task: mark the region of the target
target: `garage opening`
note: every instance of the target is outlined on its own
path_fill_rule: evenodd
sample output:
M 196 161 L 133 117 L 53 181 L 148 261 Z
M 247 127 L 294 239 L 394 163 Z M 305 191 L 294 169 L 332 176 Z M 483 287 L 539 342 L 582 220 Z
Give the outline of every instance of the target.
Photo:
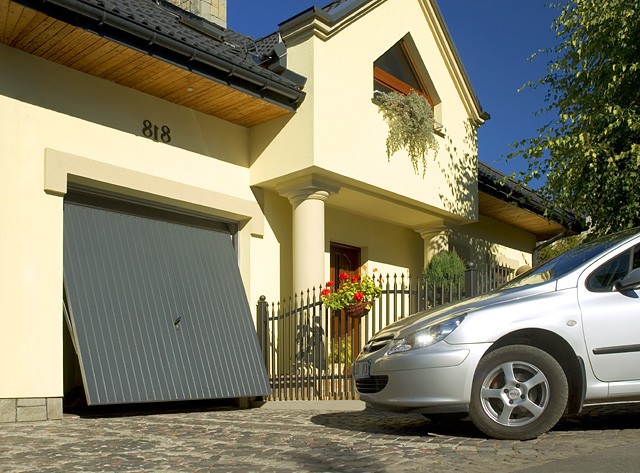
M 72 192 L 64 199 L 64 265 L 65 313 L 72 343 L 76 352 L 87 405 L 99 405 L 267 396 L 270 389 L 247 299 L 240 274 L 233 242 L 234 231 L 228 224 L 142 205 Z

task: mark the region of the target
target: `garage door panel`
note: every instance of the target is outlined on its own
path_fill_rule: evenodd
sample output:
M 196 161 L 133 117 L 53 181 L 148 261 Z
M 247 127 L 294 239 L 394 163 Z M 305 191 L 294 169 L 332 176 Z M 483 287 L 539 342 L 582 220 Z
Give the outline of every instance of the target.
M 122 381 L 130 385 L 128 395 L 118 402 L 125 402 L 128 398 L 140 403 L 147 398 L 151 399 L 169 392 L 170 378 L 179 372 L 163 346 L 171 342 L 169 321 L 158 316 L 171 306 L 173 298 L 172 280 L 162 267 L 167 265 L 165 256 L 153 240 L 158 231 L 156 222 L 151 220 L 140 222 L 133 216 L 110 214 L 108 242 L 112 245 L 106 253 L 110 271 L 111 289 L 117 291 L 109 295 L 111 307 L 106 306 L 105 320 L 115 322 L 111 332 L 119 339 L 118 347 L 122 354 L 116 371 L 124 376 Z
M 265 371 L 259 356 L 256 336 L 229 234 L 201 228 L 66 202 L 65 207 L 65 282 L 88 401 L 91 405 L 265 395 L 269 390 Z
M 246 297 L 236 297 L 244 292 L 230 235 L 194 227 L 168 226 L 167 236 L 175 270 L 178 277 L 179 297 L 185 308 L 180 325 L 188 332 L 191 343 L 187 352 L 193 359 L 196 374 L 204 381 L 211 381 L 204 387 L 219 386 L 218 397 L 229 397 L 244 386 L 255 393 L 263 389 L 263 364 L 254 362 L 261 357 L 252 321 Z M 199 251 L 204 248 L 227 248 L 227 251 Z M 205 336 L 213 332 L 218 335 L 214 338 Z M 242 350 L 234 345 L 241 340 Z M 224 384 L 218 380 L 228 380 Z M 247 332 L 253 336 L 247 337 Z
M 84 371 L 86 385 L 95 387 L 90 394 L 93 399 L 98 392 L 113 398 L 123 397 L 122 390 L 130 388 L 118 379 L 111 377 L 118 374 L 108 369 L 117 363 L 120 355 L 115 342 L 120 341 L 118 337 L 104 339 L 105 322 L 103 317 L 94 317 L 74 324 L 82 362 L 88 369 Z M 105 294 L 93 289 L 101 286 L 100 277 L 96 272 L 81 272 L 75 265 L 69 265 L 65 260 L 65 281 L 74 281 L 73 290 L 67 290 L 69 299 L 73 300 L 71 311 L 72 317 L 77 313 L 91 313 L 98 307 L 105 305 Z M 86 261 L 88 265 L 94 266 L 103 265 L 103 256 L 104 248 L 95 246 L 90 240 L 90 235 L 96 232 L 92 227 L 93 223 L 81 212 L 77 217 L 77 225 L 70 227 L 65 223 L 65 253 L 73 252 L 78 260 Z M 105 354 L 111 352 L 112 356 L 108 359 Z M 93 347 L 89 351 L 86 347 Z M 108 368 L 103 371 L 102 366 Z
M 187 340 L 191 343 L 184 343 L 181 348 L 187 367 L 191 367 L 189 373 L 192 378 L 193 389 L 197 390 L 200 396 L 205 397 L 209 395 L 206 386 L 212 385 L 219 377 L 216 368 L 217 364 L 214 360 L 220 359 L 220 354 L 214 352 L 211 341 L 206 338 L 205 334 L 211 333 L 220 327 L 214 326 L 212 314 L 205 310 L 201 310 L 202 300 L 208 292 L 215 291 L 215 287 L 211 286 L 208 291 L 196 288 L 200 285 L 200 279 L 207 276 L 197 269 L 198 259 L 198 253 L 207 253 L 197 250 L 189 251 L 190 245 L 200 245 L 205 244 L 205 248 L 210 247 L 210 242 L 201 242 L 193 237 L 198 235 L 189 227 L 181 227 L 173 225 L 169 225 L 165 234 L 167 241 L 168 253 L 176 279 L 176 298 L 179 302 L 180 312 L 175 314 L 176 318 L 181 317 L 177 327 L 182 336 L 180 340 Z M 225 387 L 220 386 L 222 393 Z
M 170 342 L 160 326 L 162 320 L 151 315 L 170 302 L 171 285 L 161 271 L 155 271 L 154 284 L 148 284 L 135 272 L 140 268 L 162 264 L 163 253 L 153 249 L 155 245 L 145 243 L 138 225 L 133 225 L 132 217 L 84 207 L 65 207 L 65 280 L 74 321 L 89 399 L 95 404 L 106 403 L 139 402 L 153 394 L 160 382 L 152 377 L 165 373 L 176 372 L 157 341 Z M 83 251 L 74 253 L 72 243 Z M 147 363 L 150 358 L 154 360 L 153 369 Z M 138 286 L 144 286 L 146 291 L 137 291 Z M 85 300 L 81 306 L 75 302 Z M 149 334 L 156 335 L 154 341 Z

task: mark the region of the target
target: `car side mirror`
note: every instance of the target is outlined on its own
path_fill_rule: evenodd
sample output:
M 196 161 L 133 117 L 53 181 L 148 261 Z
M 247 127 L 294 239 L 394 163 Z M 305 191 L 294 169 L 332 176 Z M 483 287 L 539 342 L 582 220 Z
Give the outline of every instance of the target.
M 637 268 L 628 273 L 625 277 L 615 283 L 615 289 L 620 292 L 622 292 L 640 287 L 640 268 Z

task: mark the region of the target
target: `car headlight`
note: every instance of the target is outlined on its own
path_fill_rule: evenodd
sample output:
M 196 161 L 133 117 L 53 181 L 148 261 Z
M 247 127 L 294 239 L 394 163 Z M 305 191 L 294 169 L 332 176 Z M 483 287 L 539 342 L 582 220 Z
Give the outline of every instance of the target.
M 439 323 L 414 332 L 402 339 L 393 342 L 390 348 L 387 352 L 387 355 L 423 348 L 434 344 L 442 340 L 455 330 L 459 326 L 466 316 L 466 314 L 462 314 Z

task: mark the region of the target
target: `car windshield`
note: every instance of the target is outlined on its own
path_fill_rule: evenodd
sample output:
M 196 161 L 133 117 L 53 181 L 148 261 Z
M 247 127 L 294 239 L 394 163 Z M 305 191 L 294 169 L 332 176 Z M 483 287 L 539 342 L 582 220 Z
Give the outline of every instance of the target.
M 503 285 L 500 290 L 510 289 L 520 287 L 539 284 L 545 282 L 558 278 L 570 272 L 591 259 L 638 232 L 638 227 L 595 239 L 584 243 L 568 251 L 545 263 L 526 272 Z

